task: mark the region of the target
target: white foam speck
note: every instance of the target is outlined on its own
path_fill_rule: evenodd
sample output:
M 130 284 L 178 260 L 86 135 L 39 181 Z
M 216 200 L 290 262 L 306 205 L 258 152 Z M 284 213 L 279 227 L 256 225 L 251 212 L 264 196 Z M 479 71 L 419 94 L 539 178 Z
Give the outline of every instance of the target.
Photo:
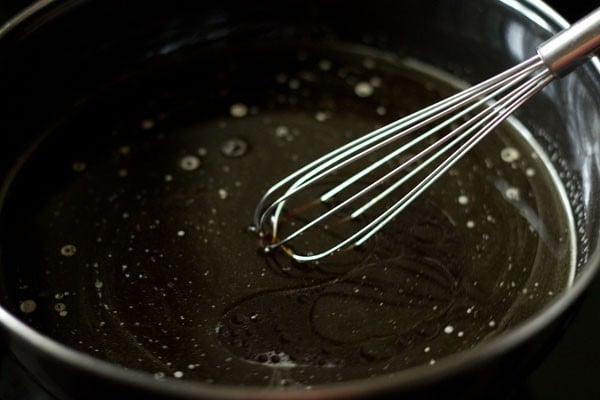
M 28 299 L 21 302 L 20 306 L 20 310 L 24 313 L 30 313 L 34 312 L 37 306 L 36 302 L 32 299 Z
M 241 118 L 247 115 L 248 111 L 248 107 L 245 104 L 241 103 L 236 103 L 230 106 L 230 115 L 236 118 Z
M 60 250 L 61 254 L 66 257 L 70 257 L 76 254 L 77 249 L 75 248 L 77 247 L 71 244 L 67 244 L 67 245 L 62 246 Z
M 192 171 L 196 169 L 200 166 L 200 161 L 198 157 L 191 155 L 187 155 L 189 156 L 186 156 L 181 159 L 179 164 L 182 169 L 188 171 Z
M 505 197 L 509 200 L 511 200 L 516 201 L 520 199 L 520 196 L 519 189 L 518 189 L 514 187 L 510 187 L 506 189 L 505 193 Z
M 528 168 L 525 170 L 526 176 L 531 177 L 535 176 L 536 173 L 534 169 L 532 168 Z
M 357 83 L 354 87 L 354 91 L 357 96 L 364 98 L 368 97 L 372 95 L 374 90 L 373 86 L 370 83 L 362 81 Z
M 331 114 L 328 112 L 320 111 L 315 114 L 315 119 L 319 122 L 323 122 L 327 120 L 331 117 Z
M 516 161 L 520 158 L 520 154 L 518 150 L 514 148 L 510 147 L 505 147 L 507 148 L 502 149 L 500 155 L 503 161 L 510 163 Z

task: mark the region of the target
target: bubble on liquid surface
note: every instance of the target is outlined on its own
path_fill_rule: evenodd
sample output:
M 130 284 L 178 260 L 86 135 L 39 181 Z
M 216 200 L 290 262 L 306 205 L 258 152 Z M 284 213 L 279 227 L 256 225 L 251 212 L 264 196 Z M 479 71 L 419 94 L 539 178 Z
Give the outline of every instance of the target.
M 222 143 L 221 147 L 221 151 L 224 156 L 231 158 L 236 158 L 241 157 L 246 154 L 248 149 L 248 145 L 246 141 L 240 138 L 231 138 Z
M 198 157 L 191 155 L 187 155 L 189 156 L 186 156 L 181 159 L 179 164 L 182 169 L 188 171 L 192 171 L 197 169 L 200 165 L 200 160 Z
M 525 170 L 526 176 L 531 177 L 535 176 L 535 174 L 536 174 L 534 169 L 532 168 L 528 168 Z
M 173 374 L 174 377 L 178 379 L 182 378 L 184 374 L 182 371 L 175 371 Z
M 35 301 L 31 299 L 28 299 L 21 302 L 20 306 L 20 310 L 24 313 L 31 313 L 35 311 L 37 307 L 37 305 Z
M 77 250 L 75 245 L 70 244 L 68 244 L 61 247 L 60 251 L 62 256 L 69 257 L 75 255 Z
M 462 195 L 458 197 L 458 203 L 462 205 L 465 205 L 469 203 L 469 198 L 467 196 L 463 195 Z
M 520 199 L 520 193 L 518 188 L 512 187 L 508 187 L 505 192 L 505 196 L 508 200 L 512 200 L 515 201 Z
M 257 357 L 257 361 L 266 365 L 273 367 L 290 368 L 298 365 L 293 361 L 291 359 L 288 354 L 282 352 L 270 351 L 265 353 L 261 354 Z
M 368 97 L 372 95 L 374 91 L 374 87 L 369 83 L 364 81 L 361 81 L 356 84 L 354 88 L 354 91 L 357 96 L 364 98 Z
M 230 115 L 236 118 L 241 118 L 246 116 L 248 112 L 248 108 L 245 104 L 241 103 L 236 103 L 230 106 Z
M 507 162 L 508 163 L 516 161 L 520 158 L 520 154 L 518 150 L 512 147 L 507 147 L 503 149 L 502 149 L 500 154 L 503 161 Z
M 454 331 L 454 327 L 451 325 L 447 325 L 444 329 L 444 333 L 449 334 L 450 334 Z

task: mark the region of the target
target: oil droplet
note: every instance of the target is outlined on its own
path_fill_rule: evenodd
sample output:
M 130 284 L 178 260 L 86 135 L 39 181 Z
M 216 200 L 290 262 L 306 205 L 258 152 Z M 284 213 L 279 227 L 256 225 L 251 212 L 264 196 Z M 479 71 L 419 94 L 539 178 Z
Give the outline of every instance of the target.
M 364 98 L 368 97 L 372 95 L 374 90 L 373 86 L 370 83 L 362 81 L 356 84 L 354 88 L 355 94 L 360 97 Z
M 246 141 L 240 138 L 231 138 L 222 143 L 221 147 L 221 151 L 224 156 L 231 158 L 237 158 L 242 156 L 247 153 L 248 146 Z
M 32 299 L 28 299 L 20 303 L 20 310 L 24 313 L 30 313 L 34 312 L 37 306 L 36 302 Z
M 228 197 L 228 193 L 226 189 L 221 188 L 221 189 L 218 190 L 219 199 L 224 200 Z
M 175 371 L 173 375 L 174 377 L 178 379 L 183 377 L 184 373 L 181 371 Z
M 200 165 L 200 161 L 198 157 L 191 155 L 190 155 L 183 157 L 180 161 L 180 166 L 183 170 L 190 171 L 196 170 Z
M 454 327 L 450 325 L 447 325 L 444 329 L 444 333 L 449 334 L 450 334 L 454 331 Z
M 180 229 L 177 233 L 178 238 L 179 237 L 181 237 L 185 236 L 185 231 L 181 230 Z
M 462 205 L 465 205 L 469 203 L 469 198 L 467 196 L 463 195 L 462 195 L 458 197 L 458 203 Z
M 236 118 L 241 118 L 247 115 L 248 111 L 248 107 L 245 104 L 241 103 L 236 103 L 230 106 L 230 115 Z
M 467 228 L 471 229 L 475 227 L 475 222 L 471 220 L 468 220 L 466 224 Z
M 60 250 L 61 254 L 66 257 L 70 257 L 74 255 L 75 255 L 77 250 L 75 246 L 71 244 L 66 244 L 68 245 L 64 245 Z
M 169 174 L 166 174 L 164 177 L 165 182 L 171 182 L 173 180 L 173 176 Z

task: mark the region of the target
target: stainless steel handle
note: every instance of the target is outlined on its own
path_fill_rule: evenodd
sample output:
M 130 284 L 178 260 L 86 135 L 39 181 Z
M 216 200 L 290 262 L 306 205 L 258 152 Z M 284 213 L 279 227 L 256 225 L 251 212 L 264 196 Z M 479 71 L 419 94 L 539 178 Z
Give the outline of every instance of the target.
M 576 22 L 570 27 L 560 32 L 539 46 L 537 50 L 540 56 L 546 65 L 556 77 L 561 77 L 565 75 L 592 56 L 593 56 L 595 51 L 600 49 L 600 7 L 583 18 Z

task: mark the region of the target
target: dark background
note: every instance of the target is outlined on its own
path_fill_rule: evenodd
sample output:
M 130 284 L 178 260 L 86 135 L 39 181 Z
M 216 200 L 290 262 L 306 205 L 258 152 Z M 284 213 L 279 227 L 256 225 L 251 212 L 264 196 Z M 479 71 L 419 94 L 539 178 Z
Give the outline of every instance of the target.
M 539 367 L 517 387 L 513 400 L 570 399 L 600 399 L 600 276 L 595 281 L 584 299 L 581 307 L 575 316 L 569 329 L 555 349 L 551 352 Z M 49 396 L 28 378 L 27 374 L 0 348 L 0 400 L 50 400 Z M 547 2 L 568 20 L 573 21 L 600 6 L 600 0 L 547 0 Z M 0 24 L 31 2 L 24 0 L 0 0 Z

